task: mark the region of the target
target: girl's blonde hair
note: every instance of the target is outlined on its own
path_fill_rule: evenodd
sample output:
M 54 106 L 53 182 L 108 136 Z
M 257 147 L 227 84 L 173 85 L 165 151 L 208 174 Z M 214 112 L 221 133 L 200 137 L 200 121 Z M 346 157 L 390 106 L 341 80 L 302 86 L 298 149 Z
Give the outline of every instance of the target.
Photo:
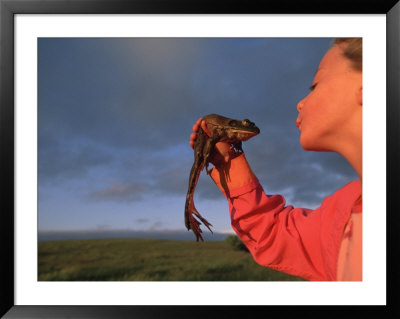
M 343 48 L 343 55 L 351 61 L 352 63 L 353 68 L 357 70 L 362 71 L 362 38 L 336 38 L 333 43 L 333 45 L 338 45 Z

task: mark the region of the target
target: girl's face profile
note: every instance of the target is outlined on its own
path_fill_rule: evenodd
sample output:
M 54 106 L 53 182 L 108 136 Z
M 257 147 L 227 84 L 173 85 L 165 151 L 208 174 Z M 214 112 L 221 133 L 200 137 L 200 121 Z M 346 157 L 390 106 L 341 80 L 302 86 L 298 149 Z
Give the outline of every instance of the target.
M 300 143 L 305 150 L 324 151 L 340 151 L 341 145 L 349 138 L 348 134 L 355 129 L 353 126 L 360 122 L 358 116 L 361 120 L 362 102 L 362 72 L 356 70 L 352 68 L 350 60 L 343 56 L 341 47 L 335 44 L 325 55 L 321 61 L 310 88 L 311 92 L 297 104 L 297 109 L 299 113 L 296 123 L 300 132 Z

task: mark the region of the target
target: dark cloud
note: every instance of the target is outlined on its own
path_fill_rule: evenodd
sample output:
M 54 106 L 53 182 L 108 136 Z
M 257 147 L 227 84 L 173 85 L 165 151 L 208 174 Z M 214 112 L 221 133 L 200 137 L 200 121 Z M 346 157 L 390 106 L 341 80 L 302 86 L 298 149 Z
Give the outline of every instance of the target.
M 155 221 L 148 229 L 148 231 L 160 230 L 163 226 L 163 222 L 159 221 Z
M 135 220 L 135 223 L 140 224 L 148 223 L 149 221 L 149 219 L 145 218 L 139 218 Z
M 99 167 L 109 166 L 114 161 L 114 154 L 100 145 L 96 145 L 88 141 L 63 138 L 58 138 L 52 134 L 51 136 L 39 136 L 39 142 L 38 155 L 39 159 L 38 164 L 38 176 L 40 185 L 63 183 L 67 181 L 81 179 L 89 177 L 91 171 Z
M 323 52 L 318 41 L 292 39 L 282 46 L 281 40 L 254 40 L 249 51 L 249 46 L 227 39 L 150 39 L 110 40 L 66 39 L 62 40 L 39 39 L 39 136 L 47 135 L 57 131 L 57 136 L 82 137 L 104 144 L 125 147 L 139 146 L 143 148 L 163 147 L 182 142 L 183 135 L 197 118 L 208 113 L 219 113 L 234 117 L 247 117 L 252 115 L 270 123 L 288 121 L 287 111 L 290 107 L 294 113 L 297 101 L 311 82 L 316 58 L 322 56 Z M 307 50 L 307 43 L 311 44 Z
M 107 224 L 99 224 L 101 225 L 97 225 L 96 230 L 101 231 L 106 231 L 111 229 L 111 225 Z
M 99 190 L 94 191 L 88 194 L 87 197 L 89 200 L 98 201 L 113 201 L 118 202 L 135 201 L 140 200 L 144 197 L 142 195 L 148 190 L 146 185 L 140 184 L 126 184 L 116 183 Z

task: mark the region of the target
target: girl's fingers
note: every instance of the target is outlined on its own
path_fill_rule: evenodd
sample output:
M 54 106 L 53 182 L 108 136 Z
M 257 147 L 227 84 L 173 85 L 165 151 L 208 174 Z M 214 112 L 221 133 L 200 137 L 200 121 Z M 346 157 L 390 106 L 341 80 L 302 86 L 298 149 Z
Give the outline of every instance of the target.
M 193 126 L 193 132 L 197 132 L 199 127 L 202 120 L 202 118 L 199 118 L 195 124 Z

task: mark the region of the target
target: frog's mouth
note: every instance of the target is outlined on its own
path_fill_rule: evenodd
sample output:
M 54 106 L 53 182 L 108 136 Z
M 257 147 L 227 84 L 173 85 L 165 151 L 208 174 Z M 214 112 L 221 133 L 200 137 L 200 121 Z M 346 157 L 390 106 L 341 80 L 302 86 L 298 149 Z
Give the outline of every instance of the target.
M 239 130 L 232 129 L 231 132 L 232 135 L 230 136 L 236 136 L 234 137 L 241 141 L 246 141 L 251 138 L 259 134 L 260 132 L 261 131 L 257 128 L 251 128 L 253 129 L 248 131 L 237 129 Z

